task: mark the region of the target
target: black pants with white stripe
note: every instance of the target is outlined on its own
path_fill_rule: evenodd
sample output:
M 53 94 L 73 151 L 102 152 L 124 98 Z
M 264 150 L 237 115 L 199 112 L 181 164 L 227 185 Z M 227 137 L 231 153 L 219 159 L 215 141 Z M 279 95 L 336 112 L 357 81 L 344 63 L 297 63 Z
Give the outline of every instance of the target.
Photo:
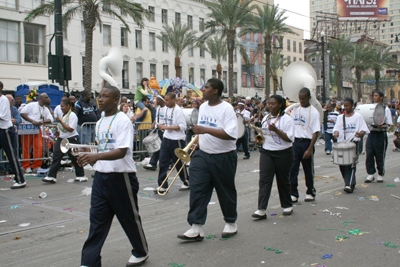
M 192 156 L 189 170 L 191 175 L 190 190 L 190 209 L 188 215 L 188 222 L 190 225 L 195 224 L 205 225 L 207 214 L 207 207 L 211 198 L 214 187 L 215 188 L 223 215 L 226 223 L 235 223 L 237 219 L 237 192 L 235 186 L 235 177 L 237 165 L 237 155 L 236 151 L 218 154 L 209 154 L 198 149 Z
M 110 229 L 114 215 L 116 215 L 130 242 L 133 248 L 131 253 L 136 257 L 145 257 L 148 253 L 148 247 L 142 226 L 140 217 L 138 212 L 137 195 L 139 184 L 135 173 L 105 173 L 95 172 L 94 181 L 92 187 L 90 215 L 90 226 L 89 235 L 82 249 L 82 254 L 81 265 L 91 267 L 101 267 L 101 250 Z
M 384 176 L 385 172 L 384 163 L 388 144 L 388 140 L 387 133 L 385 132 L 371 131 L 368 135 L 366 146 L 366 164 L 367 174 L 371 175 L 375 174 L 376 170 L 375 165 L 375 160 L 377 167 L 379 175 Z
M 165 179 L 168 172 L 169 167 L 171 160 L 175 163 L 178 159 L 174 152 L 176 148 L 185 148 L 185 140 L 172 140 L 164 137 L 162 141 L 160 152 L 159 164 L 159 168 L 158 185 L 160 186 Z M 185 185 L 189 185 L 189 175 L 185 166 L 181 172 L 180 172 L 179 176 L 182 181 Z M 182 161 L 179 161 L 176 167 L 177 173 L 181 169 L 182 165 Z M 168 182 L 164 182 L 163 188 L 168 188 Z
M 2 148 L 6 154 L 7 157 L 12 170 L 15 174 L 15 182 L 20 183 L 24 183 L 25 181 L 24 176 L 21 170 L 21 167 L 18 160 L 17 149 L 17 139 L 15 131 L 14 126 L 11 127 L 7 129 L 0 129 L 0 149 Z
M 356 183 L 356 165 L 358 160 L 359 148 L 361 146 L 362 146 L 361 142 L 353 142 L 356 144 L 357 158 L 354 164 L 350 165 L 340 165 L 339 167 L 346 186 L 351 186 L 354 190 Z

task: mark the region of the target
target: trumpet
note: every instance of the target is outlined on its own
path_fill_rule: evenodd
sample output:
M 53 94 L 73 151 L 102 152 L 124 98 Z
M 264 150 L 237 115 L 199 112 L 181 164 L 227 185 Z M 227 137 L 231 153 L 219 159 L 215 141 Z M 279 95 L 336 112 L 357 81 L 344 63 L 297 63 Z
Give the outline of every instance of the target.
M 254 125 L 249 124 L 249 127 L 254 129 L 256 130 L 258 134 L 255 138 L 255 140 L 256 144 L 261 145 L 264 143 L 265 139 L 264 135 L 263 137 L 262 129 L 258 127 L 257 127 Z
M 162 183 L 157 190 L 157 194 L 162 196 L 166 195 L 177 178 L 185 166 L 187 162 L 191 161 L 191 156 L 195 150 L 193 149 L 189 155 L 188 151 L 198 139 L 198 135 L 196 135 L 196 136 L 192 138 L 191 142 L 183 149 L 178 148 L 174 150 L 175 155 L 179 158 L 178 159 Z M 183 161 L 184 163 L 168 187 L 165 192 L 161 193 L 160 190 L 162 187 L 167 181 L 172 172 L 175 168 L 179 161 Z
M 67 140 L 69 139 L 64 139 L 61 141 L 60 148 L 60 149 L 62 153 L 67 153 L 70 149 L 73 156 L 80 156 L 84 154 L 94 154 L 98 153 L 98 146 L 94 145 L 84 145 L 72 144 Z

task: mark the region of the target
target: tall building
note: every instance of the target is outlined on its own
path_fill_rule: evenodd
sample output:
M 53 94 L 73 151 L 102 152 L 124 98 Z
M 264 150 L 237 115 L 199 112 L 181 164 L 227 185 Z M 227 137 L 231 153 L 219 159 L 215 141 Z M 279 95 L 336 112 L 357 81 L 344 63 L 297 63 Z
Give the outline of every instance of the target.
M 96 26 L 93 35 L 92 90 L 100 90 L 102 80 L 97 72 L 98 64 L 101 58 L 106 55 L 111 46 L 117 46 L 121 48 L 124 61 L 122 75 L 116 79 L 123 93 L 134 93 L 137 86 L 142 78 L 154 76 L 158 81 L 175 77 L 174 60 L 175 56 L 172 50 L 156 38 L 167 24 L 172 26 L 172 22 L 188 24 L 201 35 L 204 30 L 204 25 L 210 19 L 206 16 L 209 11 L 202 0 L 135 0 L 154 13 L 145 23 L 145 27 L 141 29 L 128 17 L 123 12 L 121 16 L 127 20 L 130 29 L 130 33 L 117 18 L 101 13 L 101 19 L 103 23 L 101 33 L 100 26 Z M 29 11 L 40 5 L 43 0 L 9 0 L 0 2 L 0 79 L 4 84 L 6 90 L 14 90 L 17 85 L 30 81 L 41 81 L 48 82 L 47 54 L 49 53 L 49 42 L 54 30 L 54 15 L 38 17 L 30 23 L 24 22 L 24 18 L 28 15 Z M 64 32 L 64 54 L 71 56 L 72 70 L 72 80 L 68 83 L 71 91 L 83 91 L 83 68 L 85 52 L 85 33 L 81 14 L 77 14 Z M 195 80 L 199 85 L 202 78 L 205 82 L 208 78 L 216 77 L 216 62 L 208 52 L 197 48 L 184 51 L 181 61 L 181 77 L 193 83 Z M 234 60 L 234 91 L 240 94 L 241 80 L 241 63 L 237 56 Z M 223 81 L 227 85 L 228 62 L 225 58 L 222 62 L 222 67 L 224 72 Z M 53 55 L 55 50 L 53 41 L 51 48 Z

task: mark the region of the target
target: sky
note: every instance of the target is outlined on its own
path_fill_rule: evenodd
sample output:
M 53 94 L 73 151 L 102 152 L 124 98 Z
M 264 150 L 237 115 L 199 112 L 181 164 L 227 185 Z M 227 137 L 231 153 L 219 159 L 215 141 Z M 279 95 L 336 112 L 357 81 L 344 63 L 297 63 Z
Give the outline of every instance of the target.
M 287 10 L 285 14 L 288 18 L 285 23 L 287 24 L 304 30 L 304 39 L 309 39 L 310 37 L 310 9 L 309 11 L 310 0 L 274 0 L 275 5 L 279 4 L 279 8 Z M 294 13 L 296 13 L 302 14 L 300 15 Z

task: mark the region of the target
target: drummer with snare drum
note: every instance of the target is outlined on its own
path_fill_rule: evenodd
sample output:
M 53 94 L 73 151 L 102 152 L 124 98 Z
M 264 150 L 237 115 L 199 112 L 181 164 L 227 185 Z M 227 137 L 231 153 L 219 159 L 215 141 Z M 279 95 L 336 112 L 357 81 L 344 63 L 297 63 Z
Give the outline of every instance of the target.
M 237 153 L 240 147 L 241 144 L 242 146 L 245 154 L 243 159 L 248 159 L 250 158 L 249 145 L 249 137 L 248 139 L 249 133 L 248 123 L 250 120 L 250 113 L 249 111 L 245 109 L 245 104 L 242 102 L 237 103 L 238 109 L 235 111 L 243 117 L 243 122 L 245 125 L 245 132 L 243 136 L 237 140 L 236 145 L 237 149 Z
M 356 149 L 356 156 L 350 165 L 339 165 L 345 183 L 344 192 L 352 193 L 355 187 L 356 183 L 356 166 L 358 158 L 358 148 L 359 142 L 365 133 L 369 133 L 369 130 L 362 116 L 358 113 L 354 113 L 354 103 L 353 99 L 348 98 L 344 100 L 344 106 L 345 114 L 339 115 L 336 122 L 333 132 L 334 137 L 338 142 L 338 146 L 341 143 L 345 143 L 352 142 L 356 144 L 355 151 Z M 335 151 L 335 144 L 334 149 Z
M 378 171 L 377 182 L 383 182 L 383 177 L 385 173 L 384 163 L 388 144 L 387 130 L 389 126 L 393 124 L 392 119 L 391 112 L 389 108 L 385 106 L 385 118 L 382 124 L 378 125 L 370 125 L 370 134 L 368 135 L 366 147 L 366 167 L 368 175 L 364 182 L 369 183 L 375 180 L 374 175 L 376 171 L 375 164 L 375 160 L 377 167 Z M 383 100 L 384 96 L 382 92 L 378 91 L 374 93 L 374 103 L 377 103 L 377 105 L 383 105 Z

